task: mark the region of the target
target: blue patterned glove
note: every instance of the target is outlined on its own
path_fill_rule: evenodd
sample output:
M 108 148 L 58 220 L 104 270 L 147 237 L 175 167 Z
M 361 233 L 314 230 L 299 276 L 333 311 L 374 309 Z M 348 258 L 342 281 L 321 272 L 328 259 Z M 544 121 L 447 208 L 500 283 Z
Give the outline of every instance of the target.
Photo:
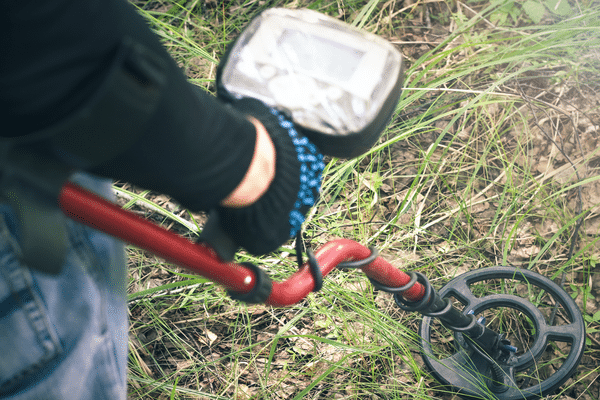
M 321 175 L 324 168 L 323 158 L 316 146 L 297 130 L 286 115 L 268 107 L 258 100 L 248 98 L 233 102 L 231 106 L 243 114 L 252 116 L 263 123 L 271 138 L 276 152 L 276 163 L 275 176 L 266 193 L 252 205 L 240 209 L 223 207 L 219 208 L 221 227 L 237 244 L 253 254 L 263 254 L 273 251 L 297 234 L 309 210 L 318 200 L 321 183 Z
M 281 113 L 274 109 L 271 109 L 271 113 L 278 118 L 279 124 L 282 128 L 286 129 L 295 147 L 298 161 L 300 162 L 300 186 L 294 206 L 289 215 L 290 233 L 290 238 L 296 235 L 305 219 L 305 215 L 308 211 L 317 201 L 321 184 L 321 175 L 324 168 L 323 156 L 319 152 L 315 145 L 309 141 L 306 137 L 298 133 L 292 122 Z

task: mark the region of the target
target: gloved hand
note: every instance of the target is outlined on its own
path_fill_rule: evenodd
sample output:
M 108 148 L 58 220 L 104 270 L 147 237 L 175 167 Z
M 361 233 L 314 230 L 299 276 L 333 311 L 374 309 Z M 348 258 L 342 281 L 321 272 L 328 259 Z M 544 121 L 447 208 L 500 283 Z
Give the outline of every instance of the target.
M 321 175 L 324 168 L 323 157 L 314 144 L 296 130 L 293 123 L 283 114 L 268 107 L 258 100 L 249 98 L 232 101 L 231 106 L 243 114 L 256 118 L 263 124 L 270 136 L 276 150 L 276 164 L 275 175 L 271 184 L 265 193 L 252 205 L 242 208 L 219 207 L 219 212 L 221 228 L 235 243 L 253 254 L 258 255 L 273 251 L 292 237 L 296 235 L 305 219 L 305 215 L 318 199 L 321 182 Z

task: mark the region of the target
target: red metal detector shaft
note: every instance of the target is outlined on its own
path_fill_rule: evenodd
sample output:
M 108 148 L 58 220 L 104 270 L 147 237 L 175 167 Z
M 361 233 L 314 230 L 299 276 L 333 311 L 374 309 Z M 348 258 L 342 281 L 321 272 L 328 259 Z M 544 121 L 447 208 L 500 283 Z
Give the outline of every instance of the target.
M 193 271 L 233 291 L 243 294 L 250 292 L 256 284 L 256 276 L 253 270 L 241 264 L 223 262 L 209 246 L 195 243 L 123 209 L 75 184 L 68 182 L 62 187 L 59 199 L 59 205 L 63 212 L 72 219 L 151 252 L 169 261 Z M 307 263 L 284 282 L 273 282 L 272 292 L 264 303 L 274 306 L 288 306 L 299 302 L 315 288 L 315 281 Z M 326 244 L 317 251 L 315 256 L 322 275 L 326 275 L 342 262 L 366 259 L 371 253 L 370 249 L 356 242 L 346 239 L 337 239 Z M 406 285 L 412 280 L 410 276 L 394 267 L 380 256 L 361 270 L 371 279 L 384 286 L 398 288 Z M 425 288 L 418 282 L 402 294 L 407 301 L 420 301 L 425 293 Z

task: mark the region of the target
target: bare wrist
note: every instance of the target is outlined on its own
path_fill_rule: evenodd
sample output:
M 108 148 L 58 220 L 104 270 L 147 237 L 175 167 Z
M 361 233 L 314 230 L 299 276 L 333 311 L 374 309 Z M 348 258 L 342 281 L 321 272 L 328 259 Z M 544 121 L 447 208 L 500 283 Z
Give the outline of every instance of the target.
M 275 166 L 276 154 L 274 145 L 268 133 L 262 123 L 255 118 L 248 116 L 248 119 L 253 123 L 256 128 L 256 138 L 254 154 L 249 167 L 243 179 L 238 185 L 220 204 L 225 207 L 239 208 L 249 206 L 259 199 L 268 189 L 275 175 Z

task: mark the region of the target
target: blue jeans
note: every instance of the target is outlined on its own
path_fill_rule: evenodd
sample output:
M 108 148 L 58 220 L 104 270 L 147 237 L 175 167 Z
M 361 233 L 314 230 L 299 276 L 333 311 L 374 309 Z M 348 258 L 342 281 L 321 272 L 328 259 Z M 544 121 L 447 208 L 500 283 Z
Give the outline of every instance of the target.
M 123 244 L 107 236 L 68 219 L 68 227 L 70 248 L 61 272 L 57 275 L 50 275 L 30 269 L 19 261 L 18 231 L 16 218 L 11 208 L 0 203 L 0 399 L 97 399 L 117 400 L 126 398 L 127 326 L 126 291 L 126 268 Z M 109 182 L 83 174 L 76 174 L 74 181 L 108 199 L 114 197 Z

